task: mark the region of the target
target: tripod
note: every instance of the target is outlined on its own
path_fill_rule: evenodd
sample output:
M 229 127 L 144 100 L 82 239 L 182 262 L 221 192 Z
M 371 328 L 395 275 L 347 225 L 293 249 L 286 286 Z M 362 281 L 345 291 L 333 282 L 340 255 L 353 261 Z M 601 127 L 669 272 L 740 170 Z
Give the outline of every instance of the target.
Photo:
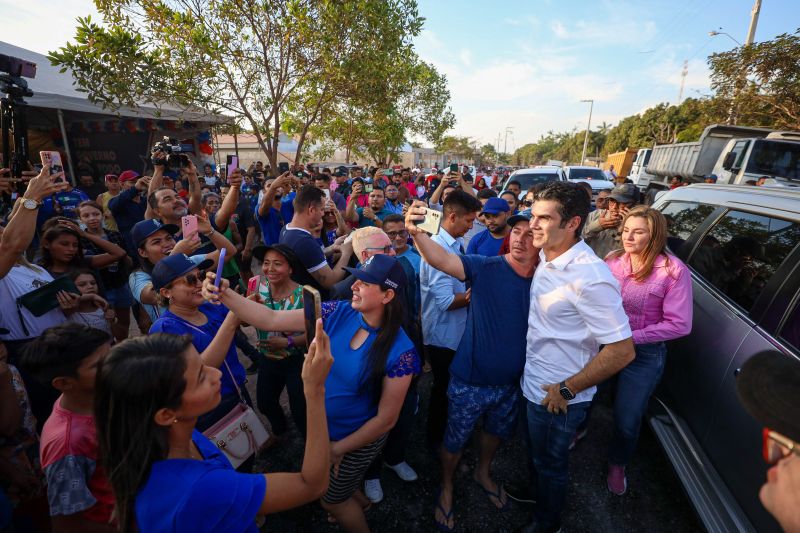
M 5 93 L 6 97 L 0 98 L 0 126 L 2 133 L 2 147 L 3 163 L 9 166 L 13 177 L 22 178 L 22 171 L 27 169 L 29 163 L 28 136 L 27 132 L 26 109 L 27 105 L 22 98 L 34 95 L 28 87 L 27 82 L 20 77 L 0 73 L 0 92 Z

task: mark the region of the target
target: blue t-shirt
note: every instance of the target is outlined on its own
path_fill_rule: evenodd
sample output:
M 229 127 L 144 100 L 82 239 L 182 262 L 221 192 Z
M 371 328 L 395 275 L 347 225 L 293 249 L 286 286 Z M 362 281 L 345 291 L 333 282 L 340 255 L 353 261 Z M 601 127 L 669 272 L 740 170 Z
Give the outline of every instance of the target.
M 168 459 L 155 462 L 152 466 L 148 479 L 137 495 L 135 503 L 136 521 L 140 532 L 176 532 L 196 533 L 203 531 L 212 531 L 222 533 L 258 532 L 255 519 L 266 492 L 266 477 L 262 474 L 246 474 L 235 471 L 226 457 L 196 429 L 191 437 L 203 457 L 203 461 L 188 459 Z
M 421 257 L 416 249 L 409 245 L 406 251 L 401 254 L 397 255 L 397 257 L 403 257 L 407 259 L 414 269 L 417 276 L 419 275 L 421 262 Z
M 488 229 L 477 234 L 469 241 L 466 252 L 468 254 L 477 254 L 490 257 L 498 255 L 503 242 L 504 238 L 496 239 Z
M 281 230 L 284 225 L 284 221 L 280 211 L 271 206 L 266 216 L 262 216 L 257 212 L 256 219 L 260 227 L 263 241 L 265 245 L 277 244 L 279 242 Z
M 292 191 L 287 194 L 283 195 L 281 199 L 281 204 L 280 211 L 282 216 L 285 223 L 288 223 L 292 221 L 294 213 L 293 201 L 296 196 L 296 191 Z
M 292 270 L 292 280 L 302 285 L 310 285 L 319 290 L 323 299 L 327 299 L 328 292 L 311 274 L 316 271 L 328 266 L 321 244 L 307 231 L 303 229 L 285 226 L 281 231 L 279 242 L 288 246 L 295 254 L 304 268 Z
M 526 361 L 526 336 L 528 324 L 531 278 L 525 278 L 518 275 L 502 256 L 487 257 L 479 255 L 462 255 L 461 259 L 465 272 L 465 278 L 471 282 L 472 292 L 465 329 L 450 368 L 450 373 L 464 382 L 479 386 L 500 386 L 518 383 Z
M 356 210 L 359 219 L 358 224 L 359 228 L 375 226 L 377 224 L 372 219 L 366 218 L 363 214 L 364 208 L 358 207 Z M 384 218 L 392 213 L 384 208 L 374 213 L 377 220 L 382 222 Z
M 348 301 L 332 301 L 322 303 L 322 315 L 325 332 L 329 335 L 334 362 L 326 382 L 325 403 L 330 440 L 335 441 L 343 439 L 357 430 L 366 422 L 377 414 L 378 405 L 372 399 L 370 392 L 362 387 L 365 376 L 365 366 L 369 350 L 377 334 L 377 330 L 370 328 L 364 321 L 361 314 L 353 309 Z M 392 378 L 420 373 L 420 360 L 414 345 L 401 328 L 386 358 L 386 376 Z M 363 327 L 369 334 L 363 345 L 354 351 L 350 346 L 350 342 L 357 331 Z
M 168 310 L 164 311 L 160 318 L 154 322 L 150 329 L 149 333 L 163 332 L 179 335 L 188 334 L 192 335 L 192 343 L 196 350 L 201 353 L 209 346 L 228 313 L 228 309 L 223 305 L 216 305 L 206 302 L 200 305 L 199 309 L 208 319 L 205 325 L 196 326 L 179 317 Z M 236 394 L 236 389 L 231 379 L 231 372 L 240 388 L 245 382 L 245 370 L 238 359 L 235 344 L 232 339 L 225 360 L 230 373 L 223 362 L 220 368 L 221 375 L 221 393 L 223 397 L 232 394 Z

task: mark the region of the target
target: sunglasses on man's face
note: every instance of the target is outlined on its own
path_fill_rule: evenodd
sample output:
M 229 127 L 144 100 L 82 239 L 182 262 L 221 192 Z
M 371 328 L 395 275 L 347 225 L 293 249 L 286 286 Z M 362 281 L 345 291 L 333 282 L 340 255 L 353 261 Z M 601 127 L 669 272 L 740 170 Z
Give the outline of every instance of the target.
M 531 207 L 533 205 L 534 201 L 532 200 L 523 200 L 521 204 L 527 207 Z
M 388 246 L 380 247 L 366 247 L 365 250 L 382 250 L 384 254 L 389 254 L 389 253 L 396 248 L 392 245 L 386 245 Z
M 391 237 L 390 238 L 390 239 L 394 239 L 398 237 L 405 237 L 409 236 L 407 230 L 401 230 L 399 231 L 392 231 L 386 232 L 387 236 Z
M 782 435 L 767 428 L 764 428 L 762 433 L 763 441 L 763 446 L 762 451 L 764 460 L 769 464 L 774 464 L 786 457 L 792 454 L 800 456 L 800 446 L 790 439 Z

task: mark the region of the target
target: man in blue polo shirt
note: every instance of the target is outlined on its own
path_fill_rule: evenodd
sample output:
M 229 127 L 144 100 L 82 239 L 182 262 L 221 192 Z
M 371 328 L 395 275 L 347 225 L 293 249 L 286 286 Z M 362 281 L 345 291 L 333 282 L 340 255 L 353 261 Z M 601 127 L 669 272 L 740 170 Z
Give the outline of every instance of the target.
M 467 248 L 467 254 L 477 254 L 485 256 L 497 256 L 504 240 L 509 233 L 511 229 L 507 223 L 510 213 L 510 209 L 507 202 L 500 198 L 492 197 L 487 199 L 480 214 L 483 218 L 486 228 L 484 231 L 480 232 L 470 239 Z
M 483 418 L 480 440 L 480 456 L 473 477 L 495 507 L 502 509 L 509 503 L 504 488 L 490 478 L 490 465 L 500 442 L 512 437 L 519 408 L 519 381 L 525 365 L 527 325 L 531 283 L 538 260 L 538 249 L 534 248 L 529 215 L 515 215 L 508 220 L 510 231 L 510 252 L 502 256 L 462 255 L 452 254 L 416 227 L 413 221 L 424 218 L 423 204 L 418 202 L 408 210 L 406 226 L 425 262 L 438 270 L 470 284 L 471 296 L 465 328 L 450 368 L 447 425 L 441 453 L 442 469 L 442 489 L 436 502 L 435 519 L 443 530 L 455 527 L 453 516 L 453 477 L 462 453 L 478 420 Z
M 385 192 L 383 189 L 376 186 L 369 194 L 367 207 L 357 207 L 359 195 L 353 194 L 350 198 L 344 216 L 345 220 L 357 224 L 359 228 L 371 226 L 376 226 L 380 227 L 384 218 L 393 213 L 385 208 L 386 199 Z

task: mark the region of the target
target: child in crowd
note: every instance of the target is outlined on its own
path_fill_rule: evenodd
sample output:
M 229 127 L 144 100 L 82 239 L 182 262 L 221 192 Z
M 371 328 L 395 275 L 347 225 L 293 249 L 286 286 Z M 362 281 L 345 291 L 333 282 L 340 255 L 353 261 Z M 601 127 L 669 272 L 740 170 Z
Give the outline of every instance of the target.
M 98 460 L 98 444 L 93 409 L 95 390 L 95 375 L 100 361 L 109 353 L 112 338 L 108 332 L 80 324 L 68 323 L 47 329 L 40 337 L 26 346 L 23 358 L 25 368 L 39 380 L 51 384 L 61 393 L 43 427 L 40 448 L 41 464 L 47 480 L 47 492 L 54 531 L 112 532 L 117 530 L 111 521 L 114 497 L 107 478 Z
M 115 319 L 115 315 L 114 310 L 107 305 L 102 306 L 99 299 L 89 300 L 81 300 L 76 311 L 68 316 L 68 321 L 84 325 L 104 331 L 111 334 L 111 325 Z M 85 269 L 76 269 L 71 272 L 70 277 L 82 295 L 98 295 L 99 285 L 95 273 L 91 270 Z

